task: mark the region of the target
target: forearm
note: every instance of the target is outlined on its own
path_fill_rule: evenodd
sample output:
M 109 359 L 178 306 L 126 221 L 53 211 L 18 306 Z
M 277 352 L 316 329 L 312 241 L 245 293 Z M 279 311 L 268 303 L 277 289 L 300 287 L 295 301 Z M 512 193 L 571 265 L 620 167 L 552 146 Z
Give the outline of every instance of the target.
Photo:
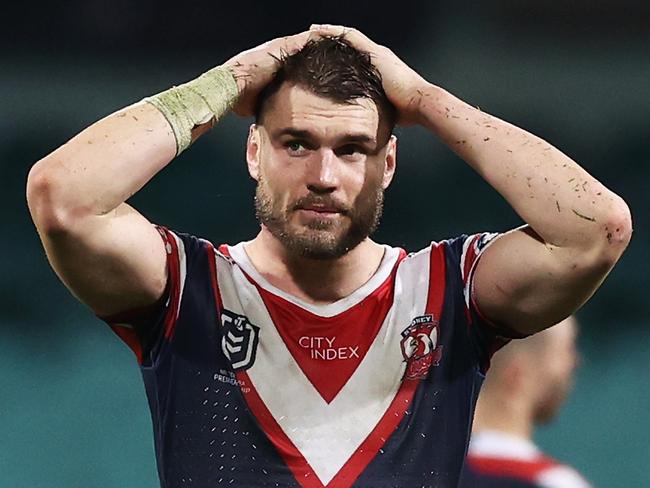
M 28 192 L 31 207 L 37 210 L 49 209 L 49 213 L 57 219 L 72 215 L 76 218 L 83 215 L 107 215 L 135 193 L 201 134 L 210 128 L 218 118 L 226 112 L 238 92 L 231 73 L 223 69 L 212 70 L 187 84 L 174 88 L 119 111 L 93 124 L 35 165 L 30 174 Z M 224 85 L 218 83 L 224 76 L 229 77 Z M 214 80 L 214 71 L 221 79 Z
M 421 122 L 472 167 L 509 202 L 513 208 L 548 244 L 559 247 L 589 248 L 598 243 L 608 245 L 620 241 L 627 241 L 628 228 L 621 223 L 629 219 L 627 207 L 622 199 L 609 190 L 563 153 L 542 139 L 467 104 L 440 88 L 430 85 L 423 93 L 420 110 Z
M 28 185 L 28 197 L 31 205 L 40 200 L 43 206 L 56 207 L 59 211 L 78 215 L 84 213 L 99 215 L 107 214 L 140 189 L 148 180 L 173 159 L 176 151 L 176 142 L 169 124 L 160 112 L 150 104 L 142 102 L 110 115 L 87 128 L 37 163 L 31 170 Z M 56 218 L 66 218 L 62 214 Z

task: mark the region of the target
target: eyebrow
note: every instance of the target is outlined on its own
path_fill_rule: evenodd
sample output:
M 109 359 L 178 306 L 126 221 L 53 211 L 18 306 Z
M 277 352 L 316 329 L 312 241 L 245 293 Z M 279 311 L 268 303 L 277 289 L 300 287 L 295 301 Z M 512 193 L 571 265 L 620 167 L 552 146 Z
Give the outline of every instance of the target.
M 375 137 L 372 137 L 362 133 L 348 133 L 338 139 L 337 143 L 355 143 L 372 145 L 373 149 L 377 145 L 377 141 Z M 298 129 L 291 127 L 286 127 L 273 133 L 273 137 L 277 138 L 288 135 L 299 139 L 312 140 L 317 139 L 311 131 Z

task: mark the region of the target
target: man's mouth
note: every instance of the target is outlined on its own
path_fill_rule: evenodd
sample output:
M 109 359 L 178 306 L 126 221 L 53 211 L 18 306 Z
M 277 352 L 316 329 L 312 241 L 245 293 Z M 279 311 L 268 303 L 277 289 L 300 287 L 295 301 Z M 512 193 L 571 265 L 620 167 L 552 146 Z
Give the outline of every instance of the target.
M 343 205 L 328 201 L 315 201 L 309 197 L 298 201 L 294 206 L 294 210 L 299 211 L 302 213 L 315 216 L 328 217 L 340 214 L 347 215 L 347 211 Z
M 299 213 L 309 218 L 328 219 L 337 217 L 340 213 L 338 210 L 330 208 L 320 207 L 302 207 L 297 209 Z
M 318 205 L 307 205 L 299 207 L 300 210 L 317 213 L 322 214 L 337 214 L 342 212 L 337 208 L 332 206 Z

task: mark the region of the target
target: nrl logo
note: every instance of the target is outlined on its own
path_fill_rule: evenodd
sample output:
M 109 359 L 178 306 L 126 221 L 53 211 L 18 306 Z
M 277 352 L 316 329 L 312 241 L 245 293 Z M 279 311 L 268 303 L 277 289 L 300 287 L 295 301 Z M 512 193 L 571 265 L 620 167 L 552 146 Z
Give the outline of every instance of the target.
M 259 335 L 259 327 L 251 324 L 245 316 L 236 314 L 227 310 L 223 310 L 221 314 L 222 334 L 222 339 L 221 344 L 223 353 L 231 363 L 234 370 L 241 370 L 250 368 L 254 364 Z
M 407 364 L 406 369 L 403 377 L 410 380 L 419 379 L 426 377 L 430 367 L 438 365 L 442 355 L 442 346 L 437 344 L 439 333 L 439 325 L 432 315 L 425 315 L 414 318 L 409 326 L 401 332 L 402 338 L 400 345 L 403 357 Z

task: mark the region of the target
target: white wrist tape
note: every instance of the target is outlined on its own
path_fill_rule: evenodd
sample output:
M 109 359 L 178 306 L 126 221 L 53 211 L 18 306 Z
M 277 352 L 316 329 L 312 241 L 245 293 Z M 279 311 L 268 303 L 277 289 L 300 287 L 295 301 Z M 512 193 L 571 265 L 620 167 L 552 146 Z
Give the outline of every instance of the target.
M 144 99 L 147 102 L 155 106 L 164 116 L 172 128 L 176 139 L 177 155 L 187 148 L 192 143 L 192 131 L 194 127 L 208 122 L 213 119 L 217 121 L 229 110 L 239 95 L 239 91 L 233 74 L 228 67 L 218 66 L 204 73 L 194 80 Z

